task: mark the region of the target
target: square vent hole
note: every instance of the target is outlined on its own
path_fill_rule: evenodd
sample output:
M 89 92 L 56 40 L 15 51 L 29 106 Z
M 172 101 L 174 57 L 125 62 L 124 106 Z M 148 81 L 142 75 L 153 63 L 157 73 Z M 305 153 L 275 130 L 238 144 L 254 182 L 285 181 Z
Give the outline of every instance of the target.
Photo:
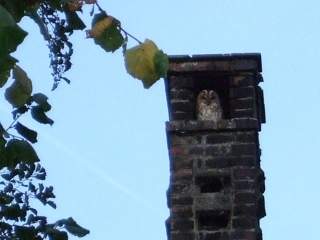
M 230 218 L 230 211 L 224 210 L 210 210 L 208 211 L 201 211 L 197 212 L 197 219 L 198 229 L 201 230 L 216 230 L 224 228 L 226 228 L 229 226 Z
M 207 193 L 224 192 L 230 188 L 231 182 L 230 177 L 224 176 L 198 176 L 200 177 L 196 177 L 196 185 L 198 185 L 200 190 L 200 193 Z

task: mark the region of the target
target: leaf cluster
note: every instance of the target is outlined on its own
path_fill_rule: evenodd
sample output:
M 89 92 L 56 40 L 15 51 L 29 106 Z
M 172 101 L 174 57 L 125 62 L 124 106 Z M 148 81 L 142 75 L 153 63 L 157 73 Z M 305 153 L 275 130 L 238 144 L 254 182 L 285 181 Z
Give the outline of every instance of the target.
M 86 31 L 87 37 L 93 39 L 95 44 L 107 52 L 114 52 L 122 48 L 127 72 L 132 76 L 142 81 L 145 88 L 149 88 L 162 77 L 166 77 L 168 69 L 168 57 L 154 42 L 147 39 L 143 43 L 123 29 L 120 21 L 103 10 L 96 0 L 0 0 L 0 88 L 6 87 L 4 96 L 13 108 L 12 113 L 12 122 L 8 127 L 4 127 L 0 124 L 0 239 L 35 240 L 47 239 L 54 240 L 63 240 L 68 239 L 68 233 L 82 238 L 90 232 L 81 226 L 72 218 L 61 219 L 53 223 L 48 223 L 47 217 L 42 215 L 32 205 L 36 200 L 55 209 L 53 186 L 46 187 L 43 182 L 46 178 L 46 172 L 33 146 L 38 140 L 38 132 L 28 127 L 21 119 L 28 114 L 36 121 L 41 124 L 53 125 L 54 121 L 48 116 L 51 106 L 46 95 L 42 93 L 33 93 L 33 81 L 19 64 L 17 59 L 11 56 L 29 34 L 18 25 L 23 17 L 29 17 L 34 21 L 47 44 L 49 51 L 50 66 L 52 70 L 53 84 L 52 90 L 56 89 L 62 80 L 69 84 L 70 80 L 64 75 L 72 66 L 71 57 L 73 53 L 73 45 L 68 37 L 77 30 L 81 31 L 87 28 L 80 16 L 83 7 L 90 6 L 92 19 L 91 29 Z M 132 48 L 126 49 L 129 38 L 135 40 L 138 44 Z M 6 85 L 11 76 L 13 80 L 11 86 Z

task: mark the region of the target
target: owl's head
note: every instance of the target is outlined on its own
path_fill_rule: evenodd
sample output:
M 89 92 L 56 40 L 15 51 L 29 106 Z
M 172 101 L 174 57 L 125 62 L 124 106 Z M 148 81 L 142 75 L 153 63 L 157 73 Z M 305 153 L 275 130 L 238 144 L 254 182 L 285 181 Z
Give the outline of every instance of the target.
M 201 102 L 206 104 L 209 105 L 213 103 L 219 103 L 219 98 L 217 93 L 213 90 L 203 90 L 198 94 L 197 101 L 197 102 Z

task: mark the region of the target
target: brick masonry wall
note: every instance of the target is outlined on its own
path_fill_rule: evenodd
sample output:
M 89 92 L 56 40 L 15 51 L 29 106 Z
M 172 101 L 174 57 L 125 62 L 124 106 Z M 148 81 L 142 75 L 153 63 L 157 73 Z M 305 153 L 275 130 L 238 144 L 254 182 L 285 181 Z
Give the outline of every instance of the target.
M 264 174 L 260 167 L 260 152 L 257 129 L 242 131 L 230 129 L 215 131 L 211 129 L 207 131 L 171 132 L 169 139 L 170 167 L 171 175 L 168 193 L 168 203 L 171 213 L 169 230 L 172 240 L 193 239 L 205 240 L 218 239 L 260 239 L 259 219 L 265 215 L 263 195 L 264 189 Z
M 257 68 L 261 65 L 256 62 L 228 56 L 213 60 L 209 58 L 201 59 L 201 72 L 195 74 L 196 64 L 183 65 L 184 61 L 171 62 L 171 72 L 166 83 L 170 120 L 166 125 L 170 164 L 170 185 L 167 193 L 168 205 L 170 209 L 170 216 L 166 222 L 167 231 L 169 240 L 261 240 L 262 236 L 259 221 L 265 214 L 264 200 L 263 193 L 265 189 L 264 182 L 264 174 L 260 166 L 260 151 L 258 135 L 261 123 L 265 121 L 262 90 L 258 85 L 262 78 Z M 202 89 L 213 89 L 219 93 L 224 110 L 225 118 L 219 122 L 205 121 L 196 121 L 195 116 L 195 101 L 197 93 Z M 202 60 L 207 61 L 211 64 L 202 64 Z M 209 65 L 214 70 L 206 71 Z M 232 66 L 240 71 L 232 70 Z
M 223 76 L 226 80 L 220 87 L 225 92 L 223 92 L 214 85 L 218 85 L 221 79 L 221 75 L 213 76 L 213 79 L 217 79 L 216 81 L 212 81 L 213 88 L 217 91 L 224 105 L 224 110 L 226 118 L 235 118 L 250 117 L 259 119 L 261 123 L 265 122 L 263 103 L 263 94 L 261 88 L 257 85 L 257 81 L 261 79 L 261 75 L 248 72 L 244 72 L 240 73 L 234 73 Z M 201 87 L 202 76 L 171 75 L 169 83 L 169 96 L 170 102 L 169 106 L 170 112 L 170 120 L 191 120 L 195 119 L 195 100 L 198 92 L 202 89 L 206 89 L 206 87 Z M 208 87 L 210 89 L 210 84 Z

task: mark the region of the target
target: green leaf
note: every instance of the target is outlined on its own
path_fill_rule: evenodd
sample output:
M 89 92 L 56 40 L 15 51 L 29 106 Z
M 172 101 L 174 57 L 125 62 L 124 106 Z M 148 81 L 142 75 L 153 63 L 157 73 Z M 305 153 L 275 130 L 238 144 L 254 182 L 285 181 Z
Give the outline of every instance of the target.
M 101 47 L 107 52 L 113 52 L 120 48 L 122 45 L 124 41 L 124 39 L 120 31 L 117 27 L 118 26 L 113 25 L 102 33 L 99 37 L 94 39 L 95 43 L 99 45 Z
M 32 99 L 35 102 L 40 106 L 38 107 L 41 107 L 44 111 L 45 112 L 49 111 L 51 109 L 51 105 L 49 104 L 47 100 L 48 100 L 48 97 L 45 95 L 41 93 L 35 93 L 37 94 L 33 94 Z
M 10 72 L 11 70 L 14 66 L 17 61 L 17 60 L 9 55 L 1 57 L 0 58 L 0 88 L 4 86 L 10 76 Z
M 3 1 L 2 4 L 8 11 L 12 15 L 16 22 L 19 22 L 24 15 L 25 15 L 25 11 L 27 8 L 27 1 L 15 0 L 11 0 L 9 1 Z
M 15 128 L 20 135 L 21 135 L 28 140 L 33 143 L 36 143 L 37 141 L 37 132 L 26 127 L 24 125 L 19 122 L 15 125 Z
M 37 192 L 36 191 L 35 185 L 30 182 L 29 181 L 28 190 L 29 191 L 31 191 L 33 193 Z
M 48 228 L 47 227 L 46 232 L 48 235 L 49 236 L 49 240 L 68 240 L 68 235 L 65 231 L 61 231 L 53 228 Z
M 19 162 L 32 163 L 39 162 L 40 160 L 37 155 L 34 149 L 33 148 L 27 141 L 15 139 L 13 139 L 8 142 L 6 147 L 7 157 L 8 157 L 10 162 L 14 165 Z
M 4 193 L 10 193 L 13 189 L 13 185 L 14 184 L 10 183 L 3 189 Z
M 47 204 L 50 206 L 54 209 L 56 209 L 57 206 L 56 205 L 53 201 L 47 201 Z
M 0 137 L 3 137 L 2 136 L 5 132 L 5 130 L 2 125 L 0 122 Z M 1 147 L 1 138 L 0 139 L 0 149 Z
M 67 28 L 71 30 L 69 31 L 76 30 L 82 30 L 87 27 L 86 26 L 80 18 L 76 12 L 68 11 L 70 10 L 66 9 L 64 11 L 66 16 L 67 24 L 68 24 Z
M 58 10 L 62 10 L 62 3 L 65 1 L 61 0 L 49 0 L 47 1 L 51 7 Z
M 0 6 L 0 58 L 1 58 L 9 54 L 9 53 L 14 52 L 19 44 L 22 43 L 27 34 L 27 33 L 18 26 L 15 21 L 11 14 L 1 5 Z
M 4 136 L 2 136 L 5 131 L 5 130 L 2 126 L 0 122 L 0 169 L 6 166 L 6 162 L 7 162 L 5 146 L 6 144 L 6 140 L 2 137 Z
M 65 223 L 65 228 L 69 233 L 78 237 L 83 237 L 88 234 L 89 234 L 90 231 L 82 227 L 78 224 L 77 223 L 74 219 L 70 217 L 70 219 L 69 217 Z
M 9 181 L 14 177 L 10 174 L 2 174 L 1 177 L 8 181 Z
M 65 77 L 61 77 L 62 81 L 63 80 L 68 84 L 72 83 L 71 82 L 71 80 Z
M 13 70 L 13 77 L 15 80 L 12 85 L 8 88 L 7 88 L 5 92 L 5 96 L 8 102 L 14 107 L 20 107 L 22 106 L 27 102 L 31 95 L 32 91 L 32 82 L 27 75 L 23 69 L 16 65 Z
M 13 77 L 23 90 L 25 92 L 29 94 L 31 94 L 32 90 L 32 83 L 30 79 L 28 77 L 26 73 L 22 68 L 17 65 L 16 65 L 13 70 Z
M 120 23 L 116 20 L 114 19 L 110 25 L 110 23 L 106 24 L 102 24 L 99 28 L 99 32 L 98 36 L 94 36 L 94 41 L 107 52 L 113 52 L 121 47 L 124 42 L 124 39 L 121 33 L 121 31 L 119 27 Z M 100 22 L 108 18 L 105 12 L 101 12 L 103 13 L 96 14 L 93 19 L 92 22 L 92 29 L 95 29 L 95 26 Z
M 46 173 L 38 173 L 40 174 L 36 174 L 35 177 L 36 179 L 41 180 L 45 180 L 46 178 Z
M 0 204 L 3 205 L 10 204 L 14 199 L 15 198 L 3 192 L 0 192 Z
M 6 152 L 6 147 L 5 149 L 6 141 L 3 137 L 1 133 L 0 135 L 0 170 L 5 167 L 7 167 L 8 163 Z
M 15 232 L 19 240 L 31 240 L 36 239 L 36 236 L 38 232 L 35 228 L 36 227 L 31 226 L 25 227 L 27 226 L 15 226 Z
M 54 122 L 53 120 L 47 117 L 44 110 L 39 106 L 33 106 L 31 110 L 31 115 L 34 119 L 40 123 L 47 124 L 48 124 L 52 125 Z
M 24 105 L 24 106 L 17 108 L 13 111 L 12 110 L 13 119 L 15 120 L 22 114 L 26 113 L 29 109 L 28 107 Z
M 167 75 L 167 74 L 169 67 L 169 60 L 167 54 L 165 54 L 162 50 L 158 50 L 160 51 L 157 51 L 154 57 L 155 71 L 156 69 L 157 74 L 161 77 L 165 78 Z
M 6 143 L 6 141 L 3 137 L 1 132 L 0 137 L 0 171 L 3 168 L 7 166 L 7 162 L 6 151 L 5 147 Z
M 26 213 L 27 212 L 23 209 L 17 204 L 13 204 L 7 207 L 2 207 L 2 210 L 1 215 L 3 215 L 6 220 L 13 220 L 18 221 L 20 217 L 21 218 L 25 217 Z
M 0 232 L 5 232 L 6 231 L 11 232 L 12 230 L 12 225 L 4 222 L 0 222 Z

